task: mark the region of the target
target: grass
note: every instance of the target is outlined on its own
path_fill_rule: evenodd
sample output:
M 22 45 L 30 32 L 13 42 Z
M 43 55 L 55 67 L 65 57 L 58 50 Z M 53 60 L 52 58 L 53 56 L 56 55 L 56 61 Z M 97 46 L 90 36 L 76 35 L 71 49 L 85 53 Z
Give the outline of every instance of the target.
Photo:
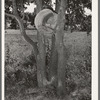
M 39 89 L 37 88 L 36 77 L 36 67 L 35 62 L 34 55 L 32 55 L 32 48 L 22 37 L 19 33 L 19 30 L 7 30 L 7 32 L 5 35 L 5 90 L 5 100 L 58 100 L 53 91 L 48 89 L 42 90 L 44 89 Z M 67 56 L 66 61 L 67 62 L 66 69 L 66 85 L 67 93 L 71 95 L 68 100 L 91 100 L 91 35 L 89 35 L 87 36 L 86 32 L 72 32 L 74 33 L 65 32 L 64 45 L 65 43 L 66 48 L 66 52 Z M 31 30 L 27 30 L 27 32 L 32 40 L 37 41 L 36 32 L 36 31 Z

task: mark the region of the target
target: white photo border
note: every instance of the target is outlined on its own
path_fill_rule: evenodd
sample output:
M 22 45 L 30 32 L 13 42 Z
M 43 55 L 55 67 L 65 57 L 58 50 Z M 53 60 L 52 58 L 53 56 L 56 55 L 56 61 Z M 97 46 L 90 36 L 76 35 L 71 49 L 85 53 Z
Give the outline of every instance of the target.
M 98 97 L 98 0 L 92 0 L 92 86 L 91 84 L 92 91 L 92 95 L 91 93 L 92 100 L 99 100 Z M 1 29 L 2 33 L 1 36 L 1 42 L 2 44 L 1 49 L 2 47 L 1 52 L 1 58 L 2 56 L 1 61 L 2 61 L 1 64 L 2 62 L 1 71 L 2 75 L 1 78 L 2 76 L 1 80 L 2 84 L 1 82 L 1 87 L 2 89 L 1 88 L 2 94 L 1 92 L 2 98 L 2 100 L 5 100 L 4 93 L 5 95 L 4 83 L 5 85 L 5 78 L 4 73 L 5 73 L 4 69 L 5 51 L 4 53 L 5 49 L 5 30 L 4 28 L 5 24 L 4 26 L 5 21 L 4 18 L 5 20 L 5 15 L 4 11 L 5 3 L 4 5 L 5 1 L 6 0 L 1 0 L 1 16 L 2 14 L 1 19 L 1 27 L 2 25 Z
M 92 88 L 91 86 L 92 90 L 92 97 L 91 95 L 92 99 L 93 100 L 98 100 L 98 0 L 92 0 Z

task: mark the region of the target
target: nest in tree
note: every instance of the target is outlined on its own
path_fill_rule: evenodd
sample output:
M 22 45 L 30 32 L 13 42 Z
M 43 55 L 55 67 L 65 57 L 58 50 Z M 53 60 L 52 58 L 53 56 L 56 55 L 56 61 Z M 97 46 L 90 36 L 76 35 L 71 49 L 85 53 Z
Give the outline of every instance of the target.
M 44 9 L 42 10 L 36 15 L 35 20 L 35 25 L 38 31 L 40 31 L 42 33 L 47 33 L 45 34 L 52 33 L 55 28 L 57 24 L 57 14 L 51 10 L 49 9 Z

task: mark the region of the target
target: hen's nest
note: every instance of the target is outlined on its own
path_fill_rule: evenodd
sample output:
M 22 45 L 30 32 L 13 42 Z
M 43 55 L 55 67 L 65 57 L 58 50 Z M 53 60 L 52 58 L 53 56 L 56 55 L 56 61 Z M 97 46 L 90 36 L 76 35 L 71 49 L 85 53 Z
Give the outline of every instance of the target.
M 42 33 L 48 33 L 46 34 L 51 33 L 54 31 L 54 30 L 57 24 L 57 14 L 51 10 L 49 9 L 44 9 L 42 10 L 36 15 L 35 20 L 35 25 L 38 31 L 40 31 Z

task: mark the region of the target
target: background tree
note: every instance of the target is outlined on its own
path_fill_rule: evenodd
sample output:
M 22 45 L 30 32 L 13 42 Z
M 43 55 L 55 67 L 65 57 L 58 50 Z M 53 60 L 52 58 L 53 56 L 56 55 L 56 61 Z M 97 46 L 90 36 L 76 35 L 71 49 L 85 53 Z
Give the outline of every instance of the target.
M 80 24 L 81 26 L 84 21 L 85 21 L 86 17 L 89 17 L 85 15 L 85 11 L 84 8 L 87 8 L 91 10 L 91 1 L 89 0 L 85 1 L 87 0 L 76 0 L 78 1 L 74 0 L 68 0 L 68 4 L 67 2 L 68 8 L 66 8 L 67 12 L 66 17 L 67 15 L 67 25 L 70 25 L 71 26 L 71 30 L 73 30 L 73 26 L 76 30 L 77 26 L 78 25 Z M 87 27 L 89 27 L 88 25 Z M 87 29 L 86 31 L 88 31 Z

